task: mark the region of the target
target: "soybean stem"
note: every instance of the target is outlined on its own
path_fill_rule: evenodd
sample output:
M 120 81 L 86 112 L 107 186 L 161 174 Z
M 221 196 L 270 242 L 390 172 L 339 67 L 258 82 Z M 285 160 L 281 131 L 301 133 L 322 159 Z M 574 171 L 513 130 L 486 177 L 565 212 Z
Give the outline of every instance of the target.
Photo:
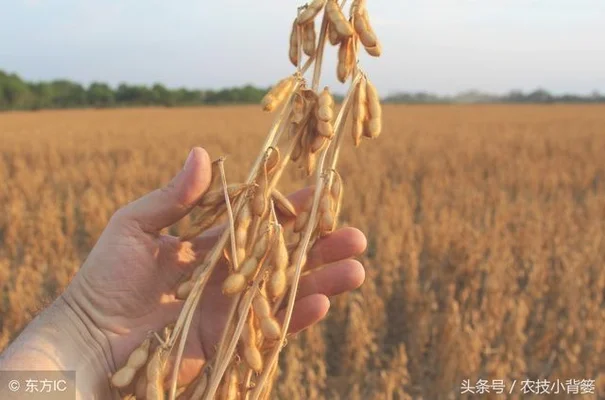
M 329 21 L 326 12 L 324 11 L 320 32 L 318 43 L 315 56 L 316 57 L 315 62 L 313 74 L 312 87 L 314 91 L 318 90 L 321 73 L 322 64 L 323 56 L 327 34 L 327 29 Z
M 235 237 L 235 223 L 232 209 L 228 191 L 226 176 L 224 166 L 224 157 L 221 157 L 218 163 L 225 199 L 231 240 L 231 255 L 233 267 L 235 271 L 239 271 L 239 261 L 237 258 L 237 251 Z
M 363 76 L 360 70 L 357 70 L 357 74 L 352 81 L 347 93 L 344 99 L 334 125 L 334 129 L 336 133 L 336 137 L 333 139 L 332 150 L 329 169 L 335 169 L 342 145 L 344 134 L 344 126 L 350 107 L 351 100 Z

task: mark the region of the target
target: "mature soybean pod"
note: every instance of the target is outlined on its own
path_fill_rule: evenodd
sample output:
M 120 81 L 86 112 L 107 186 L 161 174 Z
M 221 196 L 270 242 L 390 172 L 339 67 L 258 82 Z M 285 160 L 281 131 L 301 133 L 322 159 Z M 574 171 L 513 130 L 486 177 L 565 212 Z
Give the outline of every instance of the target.
M 297 212 L 294 206 L 288 199 L 288 198 L 276 189 L 273 189 L 271 195 L 273 201 L 277 210 L 286 217 L 291 218 L 296 218 Z
M 349 22 L 348 22 L 336 0 L 328 0 L 326 7 L 326 12 L 329 20 L 334 29 L 340 39 L 352 36 L 355 32 L 353 28 Z
M 353 101 L 353 127 L 352 133 L 354 145 L 357 147 L 360 143 L 364 132 L 364 125 L 368 115 L 367 110 L 366 87 L 365 79 L 361 79 L 358 84 L 355 93 Z
M 228 296 L 230 296 L 241 292 L 245 289 L 246 285 L 246 276 L 240 273 L 230 274 L 223 282 L 222 287 L 222 293 Z
M 333 118 L 334 110 L 334 100 L 330 92 L 328 87 L 326 86 L 320 94 L 318 100 L 316 111 L 316 116 L 319 121 L 331 122 Z
M 296 79 L 293 75 L 289 77 L 285 78 L 276 84 L 263 98 L 261 102 L 264 111 L 272 111 L 284 101 L 287 95 L 290 91 L 294 85 Z
M 151 339 L 147 338 L 130 354 L 125 366 L 120 369 L 112 376 L 111 381 L 112 385 L 116 387 L 121 388 L 128 386 L 132 381 L 136 373 L 147 361 Z
M 365 47 L 365 49 L 367 52 L 369 54 L 374 57 L 378 57 L 381 55 L 382 51 L 382 47 L 380 43 L 381 42 L 377 42 L 376 46 L 372 47 Z
M 287 279 L 285 269 L 281 270 L 276 270 L 272 273 L 267 286 L 270 295 L 275 298 L 281 296 L 285 292 L 287 284 Z
M 333 23 L 329 23 L 328 28 L 328 38 L 331 45 L 335 46 L 339 44 L 342 39 L 339 35 Z
M 309 4 L 305 10 L 301 12 L 297 18 L 297 22 L 299 25 L 303 25 L 314 19 L 315 17 L 321 10 L 324 6 L 327 0 L 314 0 Z
M 370 138 L 375 138 L 379 136 L 381 132 L 381 127 L 382 113 L 379 96 L 377 91 L 374 85 L 368 80 L 366 80 L 367 109 L 369 116 L 367 123 L 366 129 L 364 131 L 364 135 Z
M 294 66 L 298 66 L 299 60 L 299 48 L 300 40 L 298 34 L 298 25 L 295 19 L 292 25 L 292 29 L 289 42 L 289 58 L 291 62 Z
M 315 25 L 313 21 L 311 21 L 303 26 L 303 50 L 305 54 L 311 57 L 315 55 L 317 38 L 316 37 Z
M 355 64 L 355 54 L 353 45 L 354 43 L 353 38 L 350 37 L 343 40 L 340 45 L 338 53 L 337 73 L 337 77 L 340 82 L 344 83 L 350 75 Z
M 263 364 L 262 356 L 257 346 L 256 339 L 256 333 L 254 327 L 254 322 L 252 316 L 252 311 L 246 316 L 247 320 L 244 326 L 240 339 L 243 347 L 242 356 L 251 369 L 258 373 L 262 372 Z

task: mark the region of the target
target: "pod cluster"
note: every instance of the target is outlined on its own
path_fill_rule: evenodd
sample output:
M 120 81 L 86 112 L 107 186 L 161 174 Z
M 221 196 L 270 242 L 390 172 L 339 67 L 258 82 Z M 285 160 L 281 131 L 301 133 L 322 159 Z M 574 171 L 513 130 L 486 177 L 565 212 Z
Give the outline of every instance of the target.
M 124 365 L 111 376 L 111 384 L 122 393 L 140 399 L 201 399 L 268 399 L 277 370 L 276 361 L 283 345 L 289 322 L 277 317 L 278 310 L 291 309 L 300 273 L 306 268 L 309 251 L 317 240 L 332 233 L 336 229 L 343 201 L 343 179 L 336 169 L 337 154 L 345 136 L 346 118 L 351 115 L 353 144 L 358 147 L 362 139 L 376 139 L 382 130 L 382 112 L 378 92 L 358 64 L 358 49 L 362 46 L 369 55 L 379 57 L 382 48 L 371 25 L 365 0 L 353 0 L 347 17 L 337 0 L 313 0 L 300 10 L 292 24 L 289 40 L 289 58 L 297 71 L 276 83 L 261 100 L 261 107 L 266 112 L 279 111 L 266 144 L 246 182 L 227 184 L 222 162 L 213 163 L 211 188 L 199 201 L 191 228 L 180 240 L 187 241 L 219 223 L 224 224 L 226 231 L 197 267 L 177 285 L 174 295 L 184 305 L 178 320 L 165 328 L 164 337 L 148 336 L 132 352 Z M 168 365 L 172 364 L 175 344 L 179 342 L 210 279 L 232 303 L 225 329 L 212 357 L 205 364 L 193 381 L 184 386 L 168 380 Z M 344 83 L 350 80 L 349 92 L 339 105 L 329 87 L 319 87 L 317 72 L 310 87 L 303 76 L 311 65 L 321 72 L 321 62 L 325 41 L 338 48 L 337 78 Z M 277 189 L 282 172 L 293 162 L 308 176 L 317 171 L 316 187 L 303 203 L 296 206 Z M 175 361 L 172 376 L 177 376 L 179 365 Z M 217 282 L 209 277 L 224 277 Z M 225 269 L 215 276 L 216 268 Z M 323 21 L 319 22 L 317 17 L 323 13 Z

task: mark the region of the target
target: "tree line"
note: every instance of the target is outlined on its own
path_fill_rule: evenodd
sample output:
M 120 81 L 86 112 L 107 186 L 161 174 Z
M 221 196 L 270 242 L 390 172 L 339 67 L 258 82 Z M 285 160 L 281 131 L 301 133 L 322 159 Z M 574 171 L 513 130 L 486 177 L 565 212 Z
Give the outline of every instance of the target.
M 558 103 L 605 103 L 605 96 L 596 91 L 588 95 L 567 94 L 555 95 L 543 89 L 537 89 L 530 92 L 524 92 L 519 90 L 515 90 L 503 95 L 497 95 L 485 93 L 477 91 L 469 91 L 450 96 L 442 96 L 425 92 L 409 93 L 399 93 L 388 96 L 383 99 L 385 102 L 396 103 L 421 104 L 463 104 L 518 103 L 549 104 Z
M 98 108 L 132 106 L 163 106 L 167 107 L 212 104 L 236 104 L 259 103 L 269 88 L 258 88 L 251 85 L 217 90 L 195 90 L 184 88 L 170 89 L 158 83 L 151 86 L 139 85 L 130 85 L 123 82 L 114 88 L 103 82 L 94 82 L 87 86 L 64 79 L 45 82 L 28 82 L 22 79 L 16 74 L 8 74 L 0 69 L 0 110 L 32 110 L 52 108 L 77 108 L 94 107 Z
M 114 88 L 103 82 L 94 82 L 87 86 L 64 79 L 45 82 L 29 82 L 22 79 L 16 74 L 10 74 L 0 70 L 0 110 L 33 110 L 55 108 L 97 108 L 143 106 L 163 106 L 167 107 L 201 105 L 238 104 L 258 104 L 270 88 L 261 88 L 250 85 L 216 90 L 196 90 L 184 88 L 170 89 L 156 82 L 153 86 L 121 84 Z M 542 89 L 527 93 L 514 91 L 502 96 L 491 95 L 475 91 L 466 92 L 453 96 L 443 96 L 427 93 L 399 93 L 383 97 L 384 102 L 417 104 L 462 103 L 558 103 L 562 102 L 579 103 L 605 103 L 605 96 L 596 92 L 586 96 L 569 94 L 565 95 L 554 95 Z M 335 100 L 340 101 L 343 97 L 338 95 Z

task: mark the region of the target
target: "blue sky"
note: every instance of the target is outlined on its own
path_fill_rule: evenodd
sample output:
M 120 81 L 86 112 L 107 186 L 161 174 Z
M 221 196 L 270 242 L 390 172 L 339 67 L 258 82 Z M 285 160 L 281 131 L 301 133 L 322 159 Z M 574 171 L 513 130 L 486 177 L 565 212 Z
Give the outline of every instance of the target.
M 293 71 L 287 57 L 288 35 L 296 7 L 304 2 L 291 0 L 224 0 L 220 1 L 198 0 L 0 0 L 0 69 L 16 72 L 28 80 L 67 78 L 87 84 L 98 79 L 115 85 L 121 82 L 149 84 L 159 82 L 172 87 L 218 88 L 249 83 L 267 86 Z M 375 29 L 383 45 L 383 57 L 376 59 L 363 55 L 362 62 L 381 93 L 424 90 L 445 94 L 471 89 L 500 93 L 513 89 L 531 90 L 539 86 L 557 92 L 589 93 L 595 88 L 605 93 L 605 0 L 367 0 L 368 8 Z M 343 91 L 335 79 L 335 50 L 330 48 L 327 58 L 325 83 Z

